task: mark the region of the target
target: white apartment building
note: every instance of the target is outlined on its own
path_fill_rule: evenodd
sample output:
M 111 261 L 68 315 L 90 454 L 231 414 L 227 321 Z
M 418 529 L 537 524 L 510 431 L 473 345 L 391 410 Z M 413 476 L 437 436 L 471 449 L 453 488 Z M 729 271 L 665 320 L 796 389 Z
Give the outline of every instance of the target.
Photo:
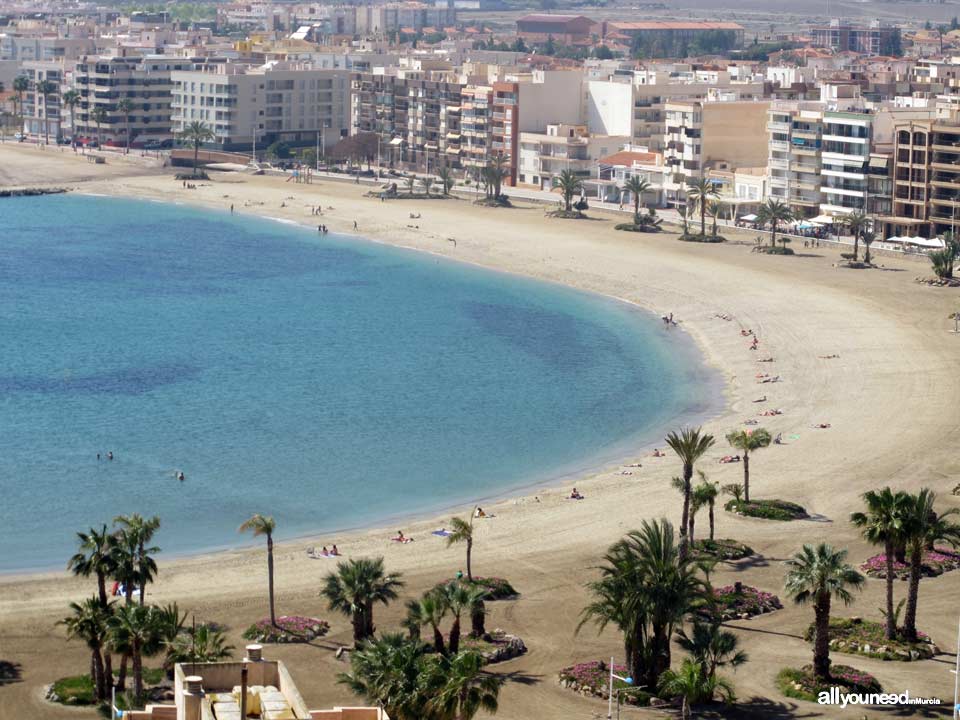
M 23 98 L 23 115 L 26 132 L 38 138 L 55 142 L 61 137 L 63 120 L 60 98 L 62 90 L 66 83 L 66 73 L 64 61 L 26 61 L 21 64 L 20 75 L 29 79 L 29 87 Z M 52 93 L 45 95 L 39 91 L 45 81 L 50 82 L 54 89 Z
M 548 190 L 555 186 L 556 178 L 566 169 L 584 178 L 589 178 L 599 160 L 616 152 L 630 141 L 628 136 L 591 135 L 585 125 L 549 124 L 544 132 L 520 132 L 518 183 Z
M 277 141 L 303 146 L 311 146 L 318 142 L 330 148 L 349 131 L 350 85 L 349 72 L 343 69 L 317 69 L 312 64 L 274 61 L 259 66 L 237 63 L 210 64 L 191 71 L 172 72 L 173 124 L 176 133 L 193 122 L 203 122 L 211 128 L 216 138 L 214 144 L 225 150 L 249 150 L 254 146 L 264 148 Z
M 47 61 L 74 60 L 86 53 L 96 52 L 96 43 L 91 37 L 52 37 L 48 35 L 11 33 L 0 33 L 0 60 L 35 61 Z
M 128 138 L 132 147 L 147 142 L 171 139 L 172 87 L 171 72 L 191 69 L 194 63 L 188 59 L 162 55 L 113 55 L 84 57 L 75 64 L 74 84 L 81 98 L 72 118 L 75 132 L 93 138 L 98 136 L 104 144 L 126 145 Z M 99 108 L 106 112 L 106 119 L 97 126 L 94 111 Z M 119 104 L 125 100 L 133 104 L 129 114 L 122 112 Z

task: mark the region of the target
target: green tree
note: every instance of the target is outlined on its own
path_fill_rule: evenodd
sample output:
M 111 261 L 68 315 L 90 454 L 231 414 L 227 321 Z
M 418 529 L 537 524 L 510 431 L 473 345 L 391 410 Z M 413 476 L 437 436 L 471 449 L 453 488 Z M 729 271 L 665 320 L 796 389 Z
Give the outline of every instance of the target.
M 224 632 L 208 624 L 200 624 L 193 628 L 188 628 L 183 632 L 178 633 L 173 639 L 165 642 L 166 652 L 164 666 L 168 674 L 172 673 L 176 664 L 220 662 L 232 658 L 234 647 L 228 644 Z
M 438 590 L 440 600 L 448 610 L 453 619 L 448 638 L 448 654 L 454 655 L 459 652 L 462 618 L 464 611 L 472 615 L 483 601 L 487 591 L 483 588 L 475 588 L 456 581 L 448 584 Z
M 682 461 L 683 503 L 680 530 L 680 539 L 679 552 L 681 557 L 685 559 L 688 553 L 688 539 L 687 534 L 689 523 L 689 513 L 692 488 L 691 483 L 695 465 L 713 445 L 715 441 L 713 436 L 702 432 L 702 428 L 683 427 L 678 434 L 674 431 L 670 432 L 665 439 L 667 443 Z
M 77 532 L 78 550 L 68 561 L 67 567 L 75 576 L 88 577 L 92 575 L 96 577 L 98 597 L 101 607 L 106 608 L 108 604 L 108 597 L 106 589 L 106 580 L 113 572 L 115 538 L 104 523 L 100 529 L 91 528 L 86 532 Z
M 727 666 L 737 668 L 748 660 L 747 654 L 738 648 L 739 643 L 736 634 L 727 630 L 718 622 L 706 622 L 694 620 L 689 634 L 682 628 L 678 629 L 676 636 L 677 644 L 690 655 L 692 660 L 701 666 L 706 678 L 714 678 L 718 669 Z
M 75 116 L 75 109 L 81 98 L 80 93 L 75 90 L 68 90 L 63 95 L 61 99 L 62 106 L 66 108 L 70 112 L 71 126 L 71 141 L 75 142 L 76 135 Z
M 351 559 L 339 562 L 335 573 L 331 573 L 326 576 L 321 594 L 326 597 L 330 610 L 338 611 L 352 619 L 354 642 L 358 644 L 374 635 L 375 629 L 373 618 L 373 610 L 376 603 L 386 605 L 397 598 L 397 591 L 405 585 L 400 579 L 400 574 L 390 574 L 385 571 L 383 557 Z
M 744 500 L 749 503 L 749 466 L 750 452 L 769 447 L 772 441 L 770 433 L 765 428 L 758 428 L 753 430 L 739 430 L 728 433 L 726 437 L 728 443 L 733 447 L 741 451 L 743 455 L 743 462 L 744 480 L 743 484 Z
M 829 629 L 831 602 L 834 597 L 848 606 L 853 600 L 852 590 L 860 590 L 865 578 L 846 562 L 847 550 L 836 550 L 828 544 L 822 543 L 816 546 L 805 544 L 802 549 L 786 562 L 788 569 L 785 585 L 786 592 L 796 604 L 813 603 L 815 615 L 814 652 L 813 666 L 816 677 L 824 682 L 830 680 Z
M 888 486 L 880 490 L 872 490 L 863 494 L 862 498 L 866 506 L 866 512 L 855 512 L 851 514 L 851 522 L 860 529 L 863 536 L 871 544 L 883 546 L 886 564 L 886 604 L 885 635 L 888 640 L 893 640 L 896 636 L 896 617 L 894 613 L 894 594 L 893 585 L 895 577 L 893 568 L 895 548 L 903 543 L 906 537 L 904 533 L 909 497 L 905 492 L 893 492 Z
M 712 222 L 712 228 L 711 232 L 712 236 L 716 237 L 718 228 L 718 220 L 722 212 L 723 205 L 719 202 L 715 201 L 709 203 L 707 210 Z
M 442 167 L 437 174 L 441 182 L 442 191 L 444 196 L 448 196 L 450 191 L 456 182 L 452 170 L 447 167 Z
M 481 171 L 481 176 L 485 184 L 488 199 L 496 200 L 500 198 L 503 180 L 509 175 L 508 160 L 502 153 L 497 153 L 487 164 Z
M 958 510 L 954 508 L 938 514 L 934 507 L 935 493 L 927 488 L 923 488 L 915 495 L 908 495 L 905 504 L 905 518 L 903 533 L 907 539 L 910 569 L 908 591 L 904 620 L 903 635 L 910 642 L 917 642 L 916 617 L 924 551 L 933 549 L 936 542 L 945 541 L 955 547 L 960 543 L 960 526 L 947 518 L 958 515 Z
M 692 717 L 692 706 L 711 700 L 716 696 L 727 702 L 732 702 L 735 698 L 732 685 L 726 680 L 717 676 L 709 677 L 704 674 L 701 664 L 689 658 L 685 658 L 679 670 L 667 669 L 660 678 L 657 686 L 661 695 L 682 698 L 681 717 L 686 720 Z
M 430 191 L 434 181 L 432 177 L 428 176 L 424 176 L 421 180 L 424 188 L 425 193 L 428 199 L 430 196 Z
M 49 80 L 44 80 L 36 83 L 36 92 L 41 96 L 43 103 L 43 113 L 44 141 L 46 145 L 49 141 L 49 102 L 52 95 L 57 92 L 57 85 Z
M 769 224 L 771 227 L 771 247 L 775 247 L 776 243 L 776 236 L 778 228 L 781 223 L 788 223 L 793 220 L 794 214 L 788 205 L 777 199 L 771 198 L 761 205 L 757 213 L 757 218 L 758 222 L 761 226 Z
M 709 531 L 709 538 L 712 542 L 715 538 L 715 504 L 720 491 L 717 483 L 709 481 L 703 471 L 698 471 L 701 481 L 694 490 L 694 495 L 698 498 L 698 502 L 702 505 L 706 505 L 708 509 Z
M 362 642 L 350 656 L 350 672 L 338 675 L 338 682 L 346 686 L 355 694 L 365 699 L 369 703 L 382 707 L 392 720 L 434 720 L 433 714 L 427 711 L 427 699 L 423 689 L 428 660 L 427 646 L 420 642 L 409 640 L 400 634 L 385 634 L 378 639 Z
M 129 153 L 131 141 L 130 126 L 130 117 L 134 107 L 133 102 L 128 98 L 123 98 L 117 103 L 117 108 L 124 117 L 125 124 L 126 146 L 126 152 Z
M 204 143 L 213 141 L 216 137 L 212 129 L 204 123 L 197 121 L 189 123 L 178 135 L 178 138 L 181 142 L 192 146 L 194 151 L 193 166 L 193 173 L 195 177 L 198 172 L 198 157 L 199 149 Z
M 117 534 L 121 537 L 121 546 L 134 548 L 133 564 L 134 568 L 134 577 L 140 590 L 139 605 L 145 605 L 146 585 L 153 581 L 157 571 L 156 563 L 152 556 L 160 551 L 159 547 L 148 545 L 152 540 L 161 523 L 160 519 L 157 515 L 146 519 L 137 513 L 127 516 L 118 516 L 113 519 L 120 527 Z
M 437 658 L 431 664 L 432 668 L 426 684 L 432 689 L 427 709 L 435 712 L 438 718 L 448 718 L 452 720 L 472 720 L 480 710 L 493 715 L 497 712 L 499 692 L 506 679 L 483 671 L 484 662 L 482 656 L 477 652 L 468 651 Z
M 863 242 L 865 250 L 864 253 L 864 261 L 867 265 L 871 265 L 872 260 L 871 257 L 871 246 L 876 239 L 876 236 L 874 232 L 865 229 L 861 234 L 861 241 Z
M 133 605 L 120 605 L 107 621 L 112 644 L 115 648 L 131 658 L 135 697 L 139 699 L 144 696 L 143 669 L 143 656 L 155 654 L 160 648 L 160 639 L 154 607 Z
M 23 99 L 24 93 L 28 91 L 30 86 L 30 80 L 25 76 L 17 76 L 13 82 L 13 89 L 17 96 L 18 101 L 21 132 L 21 141 L 26 136 L 25 123 L 25 119 L 23 111 Z
M 90 675 L 94 688 L 96 701 L 108 700 L 110 694 L 109 690 L 112 679 L 105 671 L 104 652 L 107 636 L 109 619 L 111 615 L 111 605 L 102 605 L 98 597 L 91 597 L 79 603 L 70 603 L 71 614 L 59 622 L 66 627 L 68 637 L 84 641 L 91 653 L 91 670 Z
M 847 215 L 843 218 L 843 223 L 849 230 L 854 239 L 853 255 L 852 262 L 856 263 L 858 261 L 859 247 L 859 243 L 863 233 L 869 230 L 872 224 L 871 219 L 863 212 L 858 211 Z
M 276 528 L 276 523 L 273 517 L 256 513 L 239 526 L 238 532 L 252 532 L 254 537 L 265 536 L 267 545 L 268 593 L 271 625 L 276 626 L 274 580 L 273 534 Z
M 433 635 L 433 643 L 434 651 L 441 655 L 446 654 L 446 642 L 441 627 L 448 610 L 444 596 L 434 590 L 424 593 L 420 600 L 410 600 L 407 604 L 407 614 L 404 624 L 410 632 L 412 639 L 420 639 L 420 629 L 425 625 L 430 625 Z
M 575 173 L 571 170 L 565 168 L 556 179 L 557 185 L 561 191 L 566 212 L 570 212 L 572 208 L 572 200 L 574 196 L 582 191 L 583 187 L 582 179 Z
M 94 121 L 97 128 L 97 146 L 102 148 L 102 140 L 101 127 L 103 123 L 107 122 L 108 118 L 107 111 L 102 107 L 97 106 L 90 112 L 90 116 Z
M 710 200 L 720 197 L 715 185 L 711 180 L 704 177 L 693 179 L 688 179 L 686 192 L 688 199 L 695 201 L 699 209 L 701 228 L 701 236 L 706 236 L 706 215 Z
M 645 179 L 637 176 L 631 176 L 624 184 L 624 189 L 631 194 L 634 210 L 634 224 L 640 224 L 640 214 L 639 212 L 643 194 L 652 189 L 652 185 Z
M 470 520 L 466 521 L 461 518 L 457 517 L 452 518 L 450 522 L 451 526 L 451 533 L 447 536 L 446 541 L 448 547 L 461 542 L 465 543 L 466 549 L 466 563 L 467 577 L 470 582 L 473 582 L 472 569 L 473 529 L 473 518 L 471 514 Z

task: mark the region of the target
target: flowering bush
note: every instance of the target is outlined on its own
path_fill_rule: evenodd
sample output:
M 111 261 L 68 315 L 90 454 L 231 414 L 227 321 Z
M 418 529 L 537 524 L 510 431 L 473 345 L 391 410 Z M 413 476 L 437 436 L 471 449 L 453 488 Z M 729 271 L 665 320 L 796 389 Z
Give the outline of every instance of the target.
M 608 692 L 610 664 L 601 660 L 577 664 L 563 669 L 558 674 L 560 684 L 581 693 L 607 698 Z M 622 702 L 637 705 L 648 705 L 653 695 L 638 689 L 628 693 L 621 693 Z M 615 675 L 626 676 L 628 671 L 625 665 L 615 663 L 612 668 Z M 632 686 L 615 678 L 614 683 L 614 690 L 631 688 Z
M 777 684 L 782 693 L 790 697 L 816 702 L 818 694 L 822 692 L 829 692 L 832 687 L 840 687 L 842 692 L 865 693 L 883 693 L 881 685 L 872 675 L 848 666 L 832 664 L 830 668 L 831 679 L 825 682 L 815 678 L 811 664 L 800 669 L 785 668 L 780 671 L 777 677 Z
M 518 595 L 517 591 L 513 587 L 506 579 L 493 577 L 479 577 L 475 576 L 471 583 L 465 576 L 460 578 L 451 578 L 439 583 L 437 587 L 441 587 L 454 582 L 459 582 L 465 585 L 472 585 L 476 587 L 482 587 L 486 589 L 488 593 L 487 600 L 496 600 L 514 597 Z
M 722 620 L 738 618 L 744 615 L 751 616 L 767 613 L 782 608 L 781 602 L 775 594 L 752 587 L 740 584 L 734 584 L 713 589 L 713 610 Z M 710 610 L 709 605 L 706 609 L 708 614 Z
M 808 515 L 805 508 L 795 503 L 776 499 L 751 501 L 738 500 L 734 498 L 725 504 L 725 509 L 740 515 L 765 519 L 787 521 L 806 518 Z
M 714 540 L 703 539 L 694 541 L 692 548 L 696 556 L 714 558 L 720 560 L 738 560 L 753 554 L 753 549 L 744 543 L 731 539 L 718 539 Z
M 263 619 L 252 625 L 243 633 L 243 637 L 248 640 L 264 643 L 304 643 L 326 634 L 329 630 L 329 623 L 320 619 L 301 616 L 283 616 L 277 618 L 276 625 L 271 624 L 270 618 Z
M 918 632 L 918 642 L 912 643 L 900 638 L 889 640 L 885 638 L 885 627 L 883 623 L 863 620 L 857 617 L 851 618 L 837 618 L 831 617 L 829 631 L 831 649 L 841 652 L 857 654 L 884 660 L 908 661 L 932 658 L 939 650 L 925 633 Z M 815 625 L 811 624 L 805 632 L 804 638 L 808 641 L 813 641 Z
M 934 577 L 953 570 L 960 568 L 960 553 L 946 548 L 934 547 L 936 548 L 924 552 L 921 562 L 921 576 Z M 882 553 L 869 558 L 860 566 L 864 573 L 872 577 L 881 578 L 886 578 L 886 556 Z M 894 558 L 893 567 L 895 577 L 902 580 L 909 579 L 909 564 L 899 562 Z

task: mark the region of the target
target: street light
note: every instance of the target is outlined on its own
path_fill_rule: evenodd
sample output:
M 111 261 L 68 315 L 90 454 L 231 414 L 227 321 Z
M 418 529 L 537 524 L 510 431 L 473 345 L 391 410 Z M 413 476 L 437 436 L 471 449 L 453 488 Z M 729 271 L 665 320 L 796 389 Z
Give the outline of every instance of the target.
M 955 669 L 951 670 L 955 677 L 954 702 L 954 706 L 952 716 L 955 720 L 960 716 L 960 622 L 958 622 L 958 630 L 957 651 Z
M 621 680 L 629 685 L 633 685 L 633 678 L 629 676 L 625 677 L 614 674 L 614 658 L 611 656 L 609 669 L 608 702 L 608 711 L 607 720 L 612 720 L 613 715 L 612 714 L 614 691 L 613 685 L 615 679 Z M 618 700 L 618 711 L 619 709 L 619 698 Z

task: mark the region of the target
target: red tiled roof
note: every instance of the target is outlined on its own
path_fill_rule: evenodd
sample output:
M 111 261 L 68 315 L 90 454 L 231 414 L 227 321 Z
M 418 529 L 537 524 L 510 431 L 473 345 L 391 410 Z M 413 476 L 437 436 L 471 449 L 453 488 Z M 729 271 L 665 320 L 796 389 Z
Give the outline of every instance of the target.
M 640 164 L 659 165 L 658 160 L 661 154 L 653 152 L 621 151 L 602 159 L 598 162 L 609 165 L 631 166 L 635 163 Z
M 744 30 L 743 26 L 732 22 L 678 21 L 657 21 L 627 22 L 613 21 L 608 23 L 609 27 L 624 30 Z
M 556 23 L 568 22 L 573 20 L 582 19 L 594 22 L 587 17 L 580 15 L 541 14 L 530 14 L 518 19 L 517 22 L 545 22 Z

